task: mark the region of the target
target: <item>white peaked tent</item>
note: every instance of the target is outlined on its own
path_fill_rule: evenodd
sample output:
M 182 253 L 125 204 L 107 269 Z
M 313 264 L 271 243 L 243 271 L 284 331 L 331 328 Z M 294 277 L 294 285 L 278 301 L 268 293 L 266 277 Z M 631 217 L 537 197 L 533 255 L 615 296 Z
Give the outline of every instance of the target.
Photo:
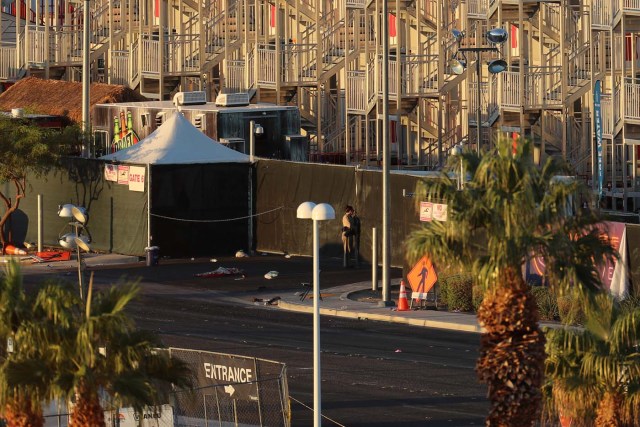
M 102 160 L 142 164 L 163 165 L 221 163 L 249 163 L 249 156 L 228 148 L 205 135 L 191 123 L 179 112 L 175 111 L 163 124 L 147 137 L 134 145 L 111 154 L 100 157 Z
M 252 215 L 252 165 L 248 155 L 230 149 L 206 136 L 186 119 L 180 112 L 175 111 L 159 128 L 135 145 L 101 157 L 103 161 L 133 164 L 145 164 L 147 172 L 144 178 L 147 190 L 147 247 L 159 246 L 162 253 L 171 256 L 190 256 L 220 253 L 230 253 L 251 243 L 253 226 Z

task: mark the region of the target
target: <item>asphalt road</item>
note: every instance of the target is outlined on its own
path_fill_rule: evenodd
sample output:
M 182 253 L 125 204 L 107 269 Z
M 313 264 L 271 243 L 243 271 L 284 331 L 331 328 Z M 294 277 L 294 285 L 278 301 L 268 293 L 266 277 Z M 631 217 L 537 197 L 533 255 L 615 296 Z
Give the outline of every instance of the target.
M 293 411 L 292 422 L 295 427 L 313 425 L 312 411 L 307 408 L 313 406 L 312 320 L 310 315 L 287 312 L 277 308 L 254 305 L 252 301 L 264 293 L 301 291 L 301 282 L 310 282 L 312 265 L 309 258 L 273 256 L 257 256 L 252 258 L 181 261 L 163 260 L 159 266 L 152 268 L 136 265 L 95 268 L 95 280 L 99 287 L 125 278 L 142 280 L 143 293 L 132 305 L 131 311 L 139 327 L 159 332 L 166 345 L 258 357 L 286 363 Z M 325 426 L 455 426 L 482 425 L 487 412 L 486 387 L 477 383 L 474 369 L 480 335 L 411 327 L 402 325 L 323 317 L 321 323 L 322 369 L 322 406 Z M 370 279 L 370 269 L 364 265 L 361 269 L 342 269 L 338 259 L 321 260 L 321 287 L 325 288 Z M 220 266 L 241 268 L 245 275 L 209 279 L 198 278 L 195 274 L 213 270 Z M 26 281 L 35 283 L 42 279 L 43 269 L 29 268 Z M 54 271 L 46 271 L 74 281 L 75 272 Z M 267 280 L 263 275 L 272 269 L 279 272 L 277 279 Z M 400 272 L 393 269 L 391 277 L 400 277 Z

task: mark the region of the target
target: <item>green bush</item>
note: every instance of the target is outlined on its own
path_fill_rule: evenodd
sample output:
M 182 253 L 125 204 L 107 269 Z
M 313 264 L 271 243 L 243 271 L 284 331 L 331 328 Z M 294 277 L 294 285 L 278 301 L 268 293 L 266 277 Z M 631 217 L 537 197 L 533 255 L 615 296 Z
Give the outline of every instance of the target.
M 440 282 L 440 300 L 446 304 L 449 311 L 473 311 L 474 307 L 473 302 L 472 280 L 470 276 L 466 275 L 456 275 L 444 278 Z
M 582 305 L 577 297 L 570 295 L 566 295 L 557 298 L 558 311 L 560 320 L 565 324 L 574 325 L 580 325 L 584 323 L 585 316 Z
M 483 300 L 484 296 L 484 291 L 482 286 L 474 283 L 472 291 L 472 296 L 473 308 L 475 312 L 477 312 Z
M 559 311 L 558 302 L 552 291 L 547 286 L 532 286 L 530 289 L 532 295 L 535 299 L 538 309 L 540 317 L 540 320 L 550 321 L 559 319 Z

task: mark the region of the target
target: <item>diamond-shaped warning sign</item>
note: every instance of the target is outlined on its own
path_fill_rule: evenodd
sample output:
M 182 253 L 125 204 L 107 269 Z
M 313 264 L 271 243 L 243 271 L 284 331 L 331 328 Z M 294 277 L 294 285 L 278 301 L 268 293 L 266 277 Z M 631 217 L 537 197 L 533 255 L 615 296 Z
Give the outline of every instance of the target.
M 418 261 L 408 274 L 407 278 L 413 292 L 420 293 L 425 293 L 429 292 L 437 280 L 437 275 L 434 267 L 429 257 L 425 255 Z

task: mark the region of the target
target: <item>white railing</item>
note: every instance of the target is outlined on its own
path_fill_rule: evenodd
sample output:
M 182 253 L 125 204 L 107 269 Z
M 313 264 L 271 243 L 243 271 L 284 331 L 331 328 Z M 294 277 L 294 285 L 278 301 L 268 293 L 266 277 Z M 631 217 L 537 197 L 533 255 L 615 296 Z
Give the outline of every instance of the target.
M 129 85 L 129 67 L 130 53 L 127 49 L 127 51 L 112 51 L 110 67 L 110 83 L 113 84 L 125 85 Z
M 255 57 L 255 49 L 253 49 L 247 53 L 247 76 L 246 87 L 249 89 L 256 87 L 255 70 L 255 63 L 254 59 Z
M 45 47 L 46 43 L 45 36 L 45 26 L 28 25 L 26 32 L 26 62 L 30 64 L 42 64 L 46 61 L 45 54 Z
M 640 0 L 623 0 L 622 3 L 623 11 L 626 12 L 636 12 L 640 11 Z
M 4 43 L 0 43 L 0 79 L 11 79 L 16 78 L 18 74 L 18 70 L 16 66 L 16 47 L 15 43 L 6 43 L 2 42 Z
M 129 86 L 134 87 L 137 79 L 138 79 L 140 71 L 138 55 L 139 49 L 139 40 L 137 37 L 133 42 L 130 49 L 131 53 L 129 60 L 130 72 L 129 77 L 130 75 Z
M 407 55 L 402 57 L 401 62 L 401 73 L 402 79 L 401 86 L 403 95 L 419 96 L 427 92 L 438 91 L 438 65 L 439 55 L 433 54 L 426 55 Z
M 366 4 L 366 0 L 346 0 L 346 6 L 347 8 L 351 8 L 364 9 Z
M 475 123 L 477 118 L 478 102 L 480 102 L 481 123 L 487 121 L 489 117 L 490 98 L 489 85 L 487 82 L 480 83 L 480 97 L 478 100 L 478 83 L 474 81 L 475 82 L 469 82 L 469 105 L 470 111 L 469 118 Z
M 366 83 L 366 74 L 364 71 L 352 70 L 347 72 L 348 89 L 347 104 L 346 108 L 349 113 L 363 114 L 366 113 L 367 104 Z
M 200 67 L 199 56 L 199 35 L 191 34 L 171 34 L 166 36 L 165 40 L 163 44 L 165 49 L 165 64 L 164 71 L 171 73 L 192 72 L 199 71 Z
M 489 9 L 489 0 L 469 0 L 468 5 L 468 16 L 474 18 L 485 18 L 486 20 L 486 15 Z
M 226 60 L 226 71 L 225 88 L 237 92 L 246 92 L 245 79 L 245 60 Z
M 610 27 L 613 23 L 613 5 L 611 0 L 593 0 L 592 7 L 592 25 L 601 29 L 605 29 Z
M 624 84 L 624 98 L 625 102 L 624 109 L 624 119 L 640 120 L 640 83 L 634 83 L 632 79 L 626 78 Z
M 568 83 L 571 86 L 577 86 L 582 81 L 590 79 L 591 73 L 591 63 L 589 59 L 590 51 L 589 41 L 578 46 L 578 50 L 570 53 L 568 60 L 568 70 L 569 68 Z
M 367 94 L 368 102 L 372 101 L 378 92 L 378 88 L 376 76 L 376 68 L 375 70 L 376 65 L 375 60 L 371 60 L 367 67 L 368 89 Z
M 256 48 L 257 54 L 257 59 L 259 66 L 257 80 L 259 85 L 263 85 L 272 86 L 276 84 L 277 75 L 276 70 L 276 54 L 275 47 L 269 44 L 259 43 Z
M 398 69 L 396 60 L 388 60 L 388 92 L 389 96 L 397 96 L 398 94 L 396 83 L 398 78 Z M 379 96 L 382 96 L 382 74 L 380 71 L 378 74 L 379 77 L 377 86 L 376 86 Z M 379 55 L 378 60 L 378 70 L 382 70 L 382 57 L 383 56 Z
M 544 134 L 557 136 L 558 139 L 562 140 L 563 128 L 563 122 L 561 117 L 558 113 L 551 111 L 545 111 L 543 123 L 543 129 Z
M 613 105 L 613 119 L 614 127 L 619 123 L 621 116 L 621 85 L 618 81 L 615 86 L 613 91 L 614 95 L 614 99 L 615 101 Z
M 525 101 L 527 106 L 532 107 L 537 107 L 563 104 L 562 95 L 561 67 L 530 67 L 529 72 L 525 77 Z
M 345 28 L 344 21 L 341 20 L 330 25 L 330 27 L 326 29 L 321 41 L 321 47 L 324 57 L 322 62 L 329 63 L 333 63 L 341 58 L 345 57 L 345 50 L 346 46 L 345 41 Z
M 418 0 L 420 5 L 420 10 L 422 14 L 423 18 L 429 21 L 436 22 L 438 18 L 438 0 Z M 486 1 L 484 0 L 478 0 L 481 1 Z
M 282 45 L 282 70 L 283 82 L 294 84 L 304 82 L 313 82 L 317 80 L 316 64 L 317 52 L 317 47 L 313 44 L 295 44 L 290 43 Z
M 518 72 L 509 71 L 505 71 L 498 74 L 498 75 L 501 80 L 501 106 L 508 108 L 517 108 L 521 106 L 520 101 L 520 81 Z
M 602 131 L 603 137 L 607 138 L 611 138 L 613 135 L 614 124 L 613 117 L 613 108 L 611 96 L 610 94 L 601 94 L 601 109 L 602 127 Z
M 49 59 L 51 63 L 81 62 L 82 58 L 82 46 L 83 28 L 79 25 L 72 25 L 68 26 L 61 26 L 49 29 Z
M 142 51 L 142 58 L 141 71 L 144 73 L 152 73 L 159 74 L 160 70 L 159 56 L 160 52 L 160 44 L 159 40 L 154 40 L 148 35 L 142 35 L 141 45 Z
M 543 21 L 542 25 L 553 31 L 553 32 L 560 33 L 561 20 L 562 18 L 560 11 L 560 6 L 557 4 L 541 3 L 542 7 L 542 17 Z

